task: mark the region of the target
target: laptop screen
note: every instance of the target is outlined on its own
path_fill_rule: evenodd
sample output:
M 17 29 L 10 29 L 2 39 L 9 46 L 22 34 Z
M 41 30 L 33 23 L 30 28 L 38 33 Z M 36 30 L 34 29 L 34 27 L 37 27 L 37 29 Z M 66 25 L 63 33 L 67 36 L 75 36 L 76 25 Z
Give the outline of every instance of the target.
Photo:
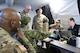
M 72 37 L 71 31 L 60 31 L 60 36 L 63 38 L 67 39 Z

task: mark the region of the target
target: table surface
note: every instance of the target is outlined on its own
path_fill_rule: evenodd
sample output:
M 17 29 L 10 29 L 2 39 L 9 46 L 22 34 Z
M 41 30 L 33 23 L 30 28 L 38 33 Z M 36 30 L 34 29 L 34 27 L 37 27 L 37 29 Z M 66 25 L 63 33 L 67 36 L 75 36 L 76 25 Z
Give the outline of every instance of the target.
M 50 44 L 58 47 L 65 50 L 69 51 L 74 53 L 80 53 L 80 48 L 75 47 L 67 44 L 63 44 L 63 43 L 61 43 L 60 41 L 48 38 L 48 39 L 44 40 L 46 42 L 50 41 Z M 51 41 L 50 40 L 51 40 Z
M 63 49 L 70 51 L 74 53 L 80 53 L 80 48 L 75 47 L 67 44 L 63 44 L 56 40 L 54 40 L 49 43 L 52 44 Z

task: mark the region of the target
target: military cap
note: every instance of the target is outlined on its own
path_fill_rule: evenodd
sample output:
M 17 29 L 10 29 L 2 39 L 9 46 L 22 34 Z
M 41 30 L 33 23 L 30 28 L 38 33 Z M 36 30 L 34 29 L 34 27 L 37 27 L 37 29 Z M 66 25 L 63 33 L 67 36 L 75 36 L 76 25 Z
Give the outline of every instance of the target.
M 21 27 L 23 27 L 29 23 L 31 19 L 30 18 L 29 16 L 22 16 L 21 19 Z

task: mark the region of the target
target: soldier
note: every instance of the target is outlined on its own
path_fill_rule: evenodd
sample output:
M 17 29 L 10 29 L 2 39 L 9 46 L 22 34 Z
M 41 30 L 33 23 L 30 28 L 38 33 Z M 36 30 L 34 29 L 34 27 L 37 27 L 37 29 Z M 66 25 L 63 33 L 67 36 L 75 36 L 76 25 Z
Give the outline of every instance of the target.
M 43 33 L 39 31 L 35 30 L 28 30 L 27 26 L 28 26 L 29 21 L 30 23 L 30 17 L 23 16 L 21 19 L 21 28 L 25 35 L 27 39 L 28 37 L 28 41 L 29 40 L 36 51 L 38 53 L 43 53 L 47 52 L 43 49 L 37 46 L 36 41 L 37 40 L 42 40 L 47 37 L 48 37 L 49 33 Z
M 63 31 L 63 26 L 61 24 L 61 20 L 60 19 L 56 19 L 55 24 L 51 24 L 50 27 L 52 29 L 48 30 L 52 33 L 51 37 L 53 37 L 58 40 L 60 39 L 60 35 L 59 34 L 61 33 L 59 33 L 62 29 Z
M 22 15 L 26 16 L 30 16 L 29 15 L 31 9 L 31 5 L 27 4 L 24 9 L 22 13 Z
M 47 22 L 48 23 L 49 20 L 48 19 L 45 15 L 42 14 L 42 9 L 40 8 L 36 10 L 37 15 L 36 16 L 35 15 L 33 20 L 32 29 L 34 29 L 34 30 L 43 31 L 45 32 L 44 28 L 46 27 L 46 29 L 48 29 L 48 27 L 46 27 L 46 26 L 48 26 L 48 24 L 44 27 L 43 23 L 46 23 Z M 48 31 L 48 30 L 47 31 Z
M 61 24 L 61 20 L 60 19 L 56 19 L 55 24 L 51 24 L 50 27 L 51 29 L 55 29 L 62 30 L 63 28 L 63 26 Z
M 20 14 L 16 11 L 15 10 L 10 8 L 5 8 L 7 9 L 3 9 L 0 13 L 0 53 L 27 53 L 27 49 L 21 44 L 16 40 L 13 38 L 14 33 L 17 32 L 17 28 L 19 28 Z
M 27 29 L 29 29 L 29 25 L 30 23 L 29 22 L 30 18 L 29 14 L 31 9 L 31 5 L 27 4 L 24 9 L 22 13 L 21 14 L 21 18 L 22 20 L 23 21 L 24 21 L 24 22 L 23 22 L 22 23 L 21 27 L 25 27 L 23 26 L 26 25 L 28 26 L 25 26 Z M 21 38 L 20 39 L 24 42 L 20 42 L 25 45 L 25 48 L 27 45 L 28 51 L 30 53 L 36 53 L 36 52 L 32 45 L 27 38 L 24 37 L 24 34 L 21 35 L 21 32 L 19 31 L 20 32 L 20 36 Z M 25 17 L 25 20 L 29 23 L 24 23 L 26 22 L 24 20 Z M 23 32 L 25 29 L 21 29 Z M 23 39 L 22 37 L 23 35 Z
M 21 32 L 19 31 L 20 32 L 20 36 L 23 36 L 23 38 L 21 37 L 21 38 L 24 41 L 23 44 L 26 46 L 27 45 L 28 46 L 28 51 L 29 51 L 29 53 L 36 53 L 36 52 L 30 41 L 28 40 L 28 38 L 24 37 L 24 35 L 26 36 L 25 34 L 24 35 L 23 34 L 21 35 Z M 25 33 L 26 29 L 28 29 L 29 26 L 28 24 L 30 22 L 30 17 L 22 16 L 22 18 L 21 18 L 21 29 Z
M 31 9 L 31 5 L 29 4 L 27 4 L 24 9 L 22 13 L 21 11 L 21 17 L 25 17 L 23 16 L 27 17 L 25 18 L 30 17 L 29 14 Z M 29 24 L 31 23 L 28 23 L 27 28 L 29 28 Z

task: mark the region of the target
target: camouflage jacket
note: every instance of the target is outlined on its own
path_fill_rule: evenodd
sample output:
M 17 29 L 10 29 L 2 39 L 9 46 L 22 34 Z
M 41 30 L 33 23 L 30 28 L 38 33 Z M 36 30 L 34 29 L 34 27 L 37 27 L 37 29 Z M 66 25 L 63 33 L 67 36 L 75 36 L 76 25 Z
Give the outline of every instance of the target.
M 43 29 L 43 23 L 45 19 L 47 22 L 49 21 L 47 17 L 45 15 L 41 14 L 40 16 L 36 15 L 35 17 L 34 15 L 33 21 L 32 28 L 39 31 L 43 31 L 44 27 Z M 48 25 L 47 24 L 47 26 L 48 26 Z
M 24 10 L 20 13 L 21 15 L 22 16 L 30 17 L 29 14 L 24 12 Z
M 0 26 L 0 53 L 27 53 L 27 49 L 24 47 L 16 40 L 12 37 L 11 37 L 9 33 L 2 28 Z
M 23 45 L 27 48 L 27 52 L 30 53 L 36 53 L 36 52 L 30 41 L 29 42 L 28 38 L 25 37 L 23 41 Z
M 58 28 L 55 24 L 52 24 L 48 27 L 55 29 L 63 30 L 64 29 L 62 25 L 61 24 Z
M 42 40 L 49 36 L 51 34 L 49 33 L 44 33 L 46 32 L 43 33 L 36 30 L 28 30 L 24 29 L 23 31 L 25 35 L 31 43 L 32 45 L 35 49 L 37 53 L 39 52 L 38 48 L 36 44 L 36 41 L 34 40 Z

